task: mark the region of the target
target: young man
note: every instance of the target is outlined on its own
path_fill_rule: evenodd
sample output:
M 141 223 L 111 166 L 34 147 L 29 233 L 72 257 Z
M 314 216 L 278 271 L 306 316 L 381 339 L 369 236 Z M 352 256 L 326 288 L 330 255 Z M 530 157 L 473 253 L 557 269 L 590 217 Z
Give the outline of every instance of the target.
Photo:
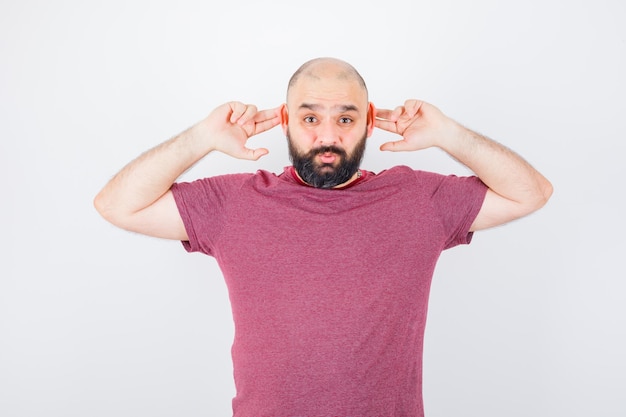
M 254 106 L 232 101 L 218 107 L 199 123 L 137 158 L 120 171 L 95 198 L 95 207 L 107 220 L 124 229 L 162 238 L 181 240 L 188 251 L 199 251 L 216 258 L 228 286 L 235 325 L 235 338 L 232 352 L 237 393 L 233 401 L 234 416 L 422 416 L 422 347 L 429 289 L 436 262 L 442 250 L 470 242 L 473 232 L 517 219 L 543 207 L 552 193 L 551 184 L 518 155 L 495 142 L 461 126 L 428 103 L 412 99 L 392 110 L 376 109 L 369 100 L 365 82 L 350 64 L 334 58 L 317 58 L 306 63 L 290 78 L 285 105 L 260 111 Z M 257 160 L 269 151 L 245 147 L 249 137 L 280 125 L 287 138 L 292 165 L 278 175 L 261 170 L 253 174 L 223 175 L 187 183 L 175 183 L 180 175 L 207 154 L 216 150 L 237 158 Z M 383 151 L 413 151 L 437 146 L 471 169 L 476 176 L 462 177 L 423 172 L 400 165 L 376 174 L 359 168 L 366 141 L 376 127 L 399 135 L 401 139 L 381 145 Z

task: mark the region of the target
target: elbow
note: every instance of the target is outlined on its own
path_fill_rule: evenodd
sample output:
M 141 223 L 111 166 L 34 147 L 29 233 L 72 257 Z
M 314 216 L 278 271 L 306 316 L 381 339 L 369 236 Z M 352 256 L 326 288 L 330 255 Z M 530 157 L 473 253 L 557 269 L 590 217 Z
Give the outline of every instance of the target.
M 93 205 L 95 209 L 100 215 L 106 219 L 108 214 L 110 211 L 110 205 L 105 201 L 107 200 L 105 195 L 103 191 L 101 191 L 94 197 L 93 201 Z
M 102 191 L 96 195 L 93 200 L 93 205 L 96 211 L 107 221 L 117 226 L 119 222 L 114 206 L 104 192 Z
M 517 218 L 526 216 L 539 210 L 545 206 L 553 194 L 553 187 L 550 181 L 549 181 L 542 176 L 533 186 L 527 190 L 525 198 L 517 201 Z
M 105 206 L 104 199 L 102 196 L 102 192 L 100 192 L 94 197 L 93 202 L 92 202 L 95 209 L 100 215 L 104 217 L 104 213 L 106 212 Z
M 539 208 L 542 207 L 548 202 L 552 195 L 554 190 L 553 186 L 551 182 L 545 178 L 544 177 L 541 185 L 540 188 L 540 204 Z
M 95 209 L 102 218 L 109 223 L 121 229 L 129 231 L 136 231 L 137 225 L 137 218 L 136 213 L 130 211 L 123 201 L 118 196 L 114 196 L 108 193 L 106 189 L 104 189 L 93 198 L 93 205 Z
M 552 184 L 546 178 L 542 177 L 538 184 L 528 211 L 529 213 L 540 209 L 547 204 L 552 195 L 554 190 Z
M 102 198 L 101 193 L 99 193 L 94 197 L 93 202 L 92 202 L 95 209 L 98 213 L 102 215 L 102 214 L 104 207 L 103 199 Z

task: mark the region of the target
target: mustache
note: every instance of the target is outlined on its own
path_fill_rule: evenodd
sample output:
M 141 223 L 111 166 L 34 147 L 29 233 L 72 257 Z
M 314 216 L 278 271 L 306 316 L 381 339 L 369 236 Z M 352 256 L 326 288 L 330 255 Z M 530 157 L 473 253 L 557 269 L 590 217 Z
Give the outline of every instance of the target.
M 338 155 L 345 157 L 343 158 L 347 157 L 347 154 L 345 150 L 334 145 L 325 145 L 327 146 L 323 146 L 316 148 L 314 148 L 309 151 L 309 156 L 314 156 L 326 153 L 334 153 Z

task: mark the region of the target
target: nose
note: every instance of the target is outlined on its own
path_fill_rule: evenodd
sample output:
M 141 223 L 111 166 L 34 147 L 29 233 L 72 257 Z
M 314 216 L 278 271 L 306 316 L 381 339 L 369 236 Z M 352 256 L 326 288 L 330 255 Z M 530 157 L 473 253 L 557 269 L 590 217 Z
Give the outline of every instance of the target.
M 330 121 L 325 121 L 319 125 L 318 128 L 316 144 L 319 146 L 327 146 L 336 145 L 340 140 L 337 127 Z

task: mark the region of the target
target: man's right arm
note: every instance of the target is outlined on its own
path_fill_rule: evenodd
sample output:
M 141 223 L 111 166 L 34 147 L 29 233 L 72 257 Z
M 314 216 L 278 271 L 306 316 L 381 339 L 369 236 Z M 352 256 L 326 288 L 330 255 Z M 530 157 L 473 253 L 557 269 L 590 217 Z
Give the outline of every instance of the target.
M 255 160 L 268 153 L 266 149 L 250 149 L 245 146 L 248 139 L 254 135 L 270 129 L 279 124 L 279 108 L 259 111 L 254 106 L 236 102 L 229 102 L 217 108 L 206 118 L 177 136 L 144 153 L 127 165 L 110 180 L 94 199 L 94 205 L 99 213 L 108 221 L 123 229 L 155 237 L 179 240 L 189 240 L 170 188 L 178 177 L 210 152 L 217 150 L 237 158 Z

